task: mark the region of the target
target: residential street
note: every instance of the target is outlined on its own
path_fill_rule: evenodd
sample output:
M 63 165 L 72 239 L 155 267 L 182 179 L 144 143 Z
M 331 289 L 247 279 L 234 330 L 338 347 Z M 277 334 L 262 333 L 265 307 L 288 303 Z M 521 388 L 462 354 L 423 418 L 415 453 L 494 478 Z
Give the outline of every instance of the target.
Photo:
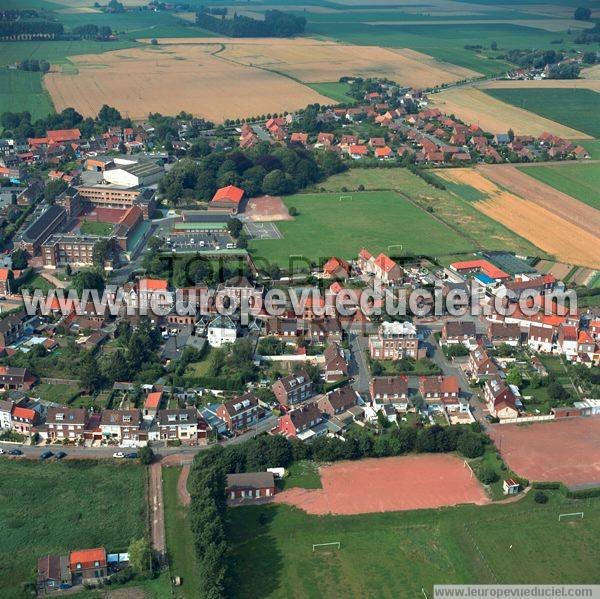
M 364 394 L 368 393 L 370 376 L 369 367 L 367 363 L 365 352 L 368 343 L 367 338 L 358 336 L 354 333 L 350 333 L 350 340 L 351 358 L 349 366 L 349 374 L 354 377 L 353 388 L 360 394 Z

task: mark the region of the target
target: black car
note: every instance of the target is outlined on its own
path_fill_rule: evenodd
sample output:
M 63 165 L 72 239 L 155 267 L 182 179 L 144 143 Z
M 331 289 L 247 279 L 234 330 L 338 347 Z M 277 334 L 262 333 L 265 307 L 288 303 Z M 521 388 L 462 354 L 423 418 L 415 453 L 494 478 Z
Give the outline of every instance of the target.
M 52 451 L 46 451 L 39 455 L 41 460 L 45 460 L 53 456 L 54 455 Z
M 59 460 L 67 456 L 66 452 L 62 451 L 60 451 L 55 454 L 56 461 L 57 460 Z
M 23 453 L 20 449 L 16 449 L 16 448 L 9 451 L 9 455 L 18 456 L 23 455 Z
M 134 459 L 138 458 L 138 454 L 135 452 L 131 452 L 133 453 L 129 453 L 125 454 L 125 458 L 132 459 Z

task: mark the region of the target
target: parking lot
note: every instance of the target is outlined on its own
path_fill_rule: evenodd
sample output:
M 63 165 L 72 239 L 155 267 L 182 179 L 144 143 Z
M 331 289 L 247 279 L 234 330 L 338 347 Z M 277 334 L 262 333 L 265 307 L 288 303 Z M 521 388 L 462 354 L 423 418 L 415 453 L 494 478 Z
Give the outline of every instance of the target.
M 271 239 L 282 239 L 282 235 L 275 223 L 271 222 L 256 222 L 246 221 L 244 225 L 244 229 L 250 239 L 260 240 Z
M 236 247 L 235 240 L 227 233 L 220 232 L 216 233 L 196 232 L 195 233 L 177 234 L 171 234 L 166 239 L 166 243 L 167 247 L 175 251 L 202 251 L 226 249 L 231 249 Z

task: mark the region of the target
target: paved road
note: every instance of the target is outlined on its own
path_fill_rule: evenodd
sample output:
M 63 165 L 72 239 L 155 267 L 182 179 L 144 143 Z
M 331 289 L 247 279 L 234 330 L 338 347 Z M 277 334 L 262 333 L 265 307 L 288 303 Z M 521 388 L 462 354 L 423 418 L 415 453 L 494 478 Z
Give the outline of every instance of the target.
M 352 332 L 350 339 L 350 344 L 351 356 L 349 374 L 354 377 L 353 387 L 358 393 L 363 394 L 368 393 L 370 376 L 369 368 L 365 354 L 367 339 Z

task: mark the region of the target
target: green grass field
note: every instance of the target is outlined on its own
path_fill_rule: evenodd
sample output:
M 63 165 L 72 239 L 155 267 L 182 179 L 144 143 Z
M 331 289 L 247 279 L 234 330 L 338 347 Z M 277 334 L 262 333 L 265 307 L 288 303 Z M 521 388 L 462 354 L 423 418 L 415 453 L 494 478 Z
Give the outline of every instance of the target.
M 520 169 L 526 174 L 599 210 L 600 210 L 600 164 L 570 163 L 568 165 L 552 166 L 545 166 L 541 165 L 533 167 Z
M 72 549 L 105 546 L 109 551 L 126 550 L 132 538 L 140 538 L 146 532 L 146 470 L 138 465 L 104 463 L 91 460 L 42 463 L 28 460 L 13 460 L 3 457 L 0 461 L 0 520 L 4 532 L 0 537 L 0 596 L 13 598 L 26 597 L 22 590 L 21 583 L 32 580 L 38 557 L 50 552 L 68 553 Z
M 393 192 L 366 192 L 352 194 L 352 199 L 341 201 L 339 193 L 298 194 L 284 198 L 286 205 L 298 209 L 299 215 L 294 220 L 276 223 L 284 238 L 280 240 L 264 240 L 252 241 L 250 245 L 254 255 L 282 265 L 288 265 L 290 256 L 300 254 L 306 258 L 315 261 L 335 255 L 346 258 L 354 257 L 363 245 L 375 253 L 387 251 L 390 244 L 403 244 L 402 252 L 407 255 L 424 254 L 433 255 L 444 254 L 453 251 L 470 251 L 473 247 L 472 243 L 444 224 L 435 220 L 433 216 L 415 206 L 405 198 Z
M 171 577 L 180 576 L 183 584 L 179 587 L 173 587 L 174 599 L 193 599 L 198 596 L 199 582 L 197 565 L 193 545 L 193 539 L 188 517 L 188 510 L 180 504 L 177 489 L 178 478 L 182 468 L 176 467 L 162 467 L 163 485 L 163 494 L 165 510 L 165 524 L 167 548 Z
M 42 86 L 42 77 L 40 73 L 15 70 L 0 66 L 0 114 L 4 112 L 17 112 L 30 111 L 33 120 L 44 117 L 53 112 L 54 108 L 49 95 Z
M 113 230 L 115 226 L 114 224 L 102 222 L 94 221 L 90 221 L 84 220 L 80 226 L 81 233 L 90 235 L 105 236 L 109 235 Z
M 433 209 L 436 217 L 442 220 L 455 230 L 459 231 L 461 236 L 475 245 L 487 249 L 505 250 L 524 255 L 542 255 L 542 251 L 529 242 L 479 211 L 472 205 L 478 193 L 467 196 L 455 189 L 444 191 L 433 187 L 406 169 L 401 168 L 379 169 L 370 169 L 352 168 L 347 172 L 331 177 L 318 186 L 329 192 L 340 192 L 344 186 L 351 194 L 361 184 L 368 190 L 395 190 L 414 201 L 424 210 Z M 450 250 L 453 254 L 462 252 L 462 246 Z
M 293 463 L 289 468 L 286 476 L 281 482 L 281 488 L 284 489 L 295 487 L 310 489 L 322 488 L 321 480 L 318 470 L 318 464 L 312 461 L 299 461 Z
M 31 393 L 32 396 L 49 402 L 63 404 L 67 404 L 69 399 L 71 399 L 80 389 L 77 385 L 61 384 L 55 384 L 43 383 L 36 386 Z
M 600 120 L 592 115 L 600 114 L 600 94 L 594 91 L 586 89 L 550 89 L 504 88 L 502 89 L 483 89 L 486 93 L 499 100 L 527 110 L 585 133 L 594 137 L 600 137 Z
M 377 596 L 412 599 L 422 596 L 422 589 L 431 597 L 433 584 L 498 583 L 599 583 L 600 574 L 595 566 L 600 555 L 597 537 L 600 532 L 600 499 L 576 502 L 553 493 L 545 506 L 535 504 L 531 494 L 519 502 L 507 505 L 465 506 L 444 509 L 343 516 L 311 516 L 300 510 L 281 505 L 236 508 L 229 511 L 230 537 L 233 544 L 233 597 L 261 597 L 266 598 L 293 597 L 314 598 L 344 596 L 372 596 L 375 588 Z M 584 520 L 558 522 L 557 514 L 584 510 Z M 313 553 L 311 544 L 340 541 L 342 548 L 322 548 Z
M 586 148 L 586 149 L 590 154 L 591 159 L 600 159 L 600 140 L 578 140 L 573 142 L 579 144 Z
M 349 87 L 348 83 L 336 82 L 326 82 L 322 83 L 310 83 L 306 85 L 317 92 L 336 101 L 337 102 L 347 104 L 356 102 L 356 100 L 351 96 L 347 94 Z

